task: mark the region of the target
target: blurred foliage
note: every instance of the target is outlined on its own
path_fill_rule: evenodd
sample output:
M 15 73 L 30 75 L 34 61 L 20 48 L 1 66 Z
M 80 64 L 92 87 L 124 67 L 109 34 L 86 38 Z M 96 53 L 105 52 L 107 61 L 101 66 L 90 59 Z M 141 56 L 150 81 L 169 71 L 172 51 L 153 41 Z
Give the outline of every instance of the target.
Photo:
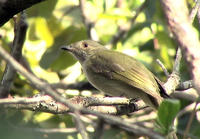
M 174 127 L 173 128 L 173 123 L 175 119 L 175 117 L 180 109 L 180 102 L 177 100 L 167 99 L 163 101 L 158 110 L 158 115 L 157 119 L 158 125 L 159 126 L 158 130 L 160 130 L 160 132 L 166 135 L 171 132 Z
M 82 21 L 81 12 L 78 6 L 79 2 L 78 0 L 47 0 L 47 1 L 37 4 L 26 10 L 27 16 L 27 21 L 29 25 L 27 36 L 23 50 L 23 56 L 27 61 L 34 74 L 43 79 L 51 83 L 59 82 L 62 78 L 67 83 L 78 82 L 76 81 L 84 80 L 84 76 L 81 73 L 80 65 L 76 64 L 76 60 L 69 54 L 60 51 L 60 47 L 80 40 L 87 39 L 86 29 Z M 113 49 L 126 53 L 136 58 L 142 62 L 163 81 L 166 79 L 161 68 L 155 61 L 156 59 L 160 59 L 169 71 L 172 71 L 173 64 L 177 45 L 171 37 L 170 37 L 163 12 L 159 1 L 152 0 L 147 2 L 145 9 L 140 13 L 135 22 L 131 27 L 124 38 L 121 38 Z M 50 138 L 65 138 L 69 139 L 81 137 L 77 134 L 64 135 L 66 134 L 47 134 L 37 133 L 30 130 L 23 130 L 27 127 L 32 128 L 38 127 L 45 128 L 53 128 L 74 127 L 73 118 L 69 115 L 56 115 L 36 112 L 13 110 L 0 110 L 0 132 L 1 138 L 9 139 L 18 138 L 22 139 L 25 138 Z M 135 14 L 137 8 L 142 4 L 144 0 L 123 0 L 120 6 L 117 6 L 117 0 L 88 0 L 86 3 L 86 8 L 87 18 L 95 24 L 94 28 L 102 44 L 107 44 L 118 31 L 118 26 L 130 26 L 129 21 Z M 179 109 L 180 105 L 167 102 L 164 105 L 165 109 L 161 109 L 158 113 L 159 123 L 164 126 L 161 132 L 165 133 L 169 131 L 173 119 Z M 14 81 L 11 93 L 14 96 L 32 96 L 39 92 L 31 87 L 23 77 L 18 75 Z M 13 30 L 13 22 L 12 19 L 0 29 L 1 38 L 0 43 L 3 47 L 9 51 L 14 37 Z M 119 132 L 119 129 L 108 127 L 106 130 L 102 138 L 129 138 L 129 135 L 125 134 L 125 132 Z M 184 60 L 181 65 L 181 79 L 188 79 L 189 74 Z M 177 128 L 184 130 L 188 120 L 188 115 L 183 117 L 177 124 Z M 191 133 L 199 137 L 199 122 L 196 118 L 196 123 L 192 125 Z M 2 77 L 6 64 L 5 62 L 0 59 L 0 77 Z M 197 20 L 195 20 L 194 25 L 198 31 L 199 25 Z M 193 6 L 193 1 L 189 0 L 188 1 L 189 8 Z

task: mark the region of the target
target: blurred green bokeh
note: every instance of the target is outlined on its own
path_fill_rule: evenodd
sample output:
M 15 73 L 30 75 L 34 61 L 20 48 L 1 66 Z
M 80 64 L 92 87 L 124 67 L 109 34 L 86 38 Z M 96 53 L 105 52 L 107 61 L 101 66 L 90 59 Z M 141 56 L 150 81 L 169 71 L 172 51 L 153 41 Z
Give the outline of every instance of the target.
M 66 45 L 79 40 L 88 39 L 85 26 L 82 21 L 81 12 L 78 6 L 79 2 L 78 0 L 47 0 L 47 1 L 37 4 L 26 10 L 27 16 L 27 21 L 29 26 L 25 43 L 23 49 L 23 57 L 25 58 L 34 74 L 50 83 L 54 83 L 58 82 L 62 79 L 67 83 L 72 83 L 86 79 L 81 74 L 81 66 L 77 64 L 75 59 L 69 54 L 63 53 L 60 49 L 61 45 Z M 156 63 L 156 59 L 160 59 L 170 72 L 172 69 L 177 45 L 174 40 L 170 37 L 164 15 L 159 1 L 153 0 L 147 3 L 144 9 L 139 15 L 134 23 L 128 31 L 124 38 L 122 38 L 117 42 L 116 46 L 112 46 L 113 49 L 129 54 L 142 62 L 163 81 L 167 80 L 160 66 Z M 64 134 L 47 134 L 37 133 L 30 130 L 23 130 L 27 127 L 32 128 L 53 128 L 74 127 L 74 123 L 70 115 L 56 115 L 36 112 L 13 110 L 0 110 L 0 138 L 5 139 L 27 139 L 54 138 L 65 139 L 80 138 L 80 135 L 76 134 L 76 133 L 68 135 Z M 90 21 L 95 22 L 94 28 L 102 44 L 107 44 L 118 31 L 118 26 L 126 27 L 130 26 L 130 20 L 135 14 L 136 10 L 145 0 L 123 0 L 119 8 L 117 5 L 117 0 L 89 0 L 85 2 L 87 17 Z M 39 92 L 31 87 L 22 76 L 18 75 L 15 80 L 11 92 L 12 96 L 32 96 Z M 5 49 L 10 50 L 14 36 L 13 31 L 13 22 L 12 19 L 0 29 L 1 38 L 0 43 Z M 123 132 L 118 132 L 119 129 L 108 128 L 103 138 L 113 137 L 126 139 L 129 136 Z M 188 73 L 184 62 L 182 62 L 181 69 L 182 74 L 181 79 L 188 79 Z M 2 77 L 6 63 L 0 59 L 0 77 Z M 194 20 L 195 27 L 198 28 L 198 21 Z M 199 128 L 199 125 L 195 125 L 191 128 Z M 192 2 L 188 0 L 188 4 L 192 6 Z M 197 134 L 196 129 L 193 133 Z M 181 126 L 184 127 L 186 123 Z

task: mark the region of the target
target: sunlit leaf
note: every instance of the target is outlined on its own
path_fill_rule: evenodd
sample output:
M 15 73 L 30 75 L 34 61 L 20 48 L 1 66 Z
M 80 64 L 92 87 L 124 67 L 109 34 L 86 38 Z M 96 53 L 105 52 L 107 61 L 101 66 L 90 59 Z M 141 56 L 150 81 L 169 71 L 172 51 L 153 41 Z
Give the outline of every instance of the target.
M 48 27 L 48 25 L 45 19 L 43 18 L 36 18 L 36 31 L 38 32 L 36 32 L 39 37 L 46 42 L 46 46 L 51 46 L 53 43 L 54 39 Z
M 47 120 L 53 116 L 53 114 L 47 113 L 42 113 L 35 115 L 34 120 L 36 122 L 42 122 L 46 120 Z

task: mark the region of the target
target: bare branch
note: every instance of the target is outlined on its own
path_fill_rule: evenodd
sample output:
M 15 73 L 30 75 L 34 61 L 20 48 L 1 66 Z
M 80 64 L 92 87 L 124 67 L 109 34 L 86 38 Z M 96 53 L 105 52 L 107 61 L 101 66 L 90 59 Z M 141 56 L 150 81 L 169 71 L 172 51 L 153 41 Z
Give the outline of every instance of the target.
M 14 32 L 15 34 L 13 44 L 11 51 L 13 58 L 15 58 L 19 62 L 22 56 L 22 50 L 26 35 L 26 33 L 28 25 L 26 22 L 26 16 L 24 12 L 22 12 L 19 18 L 19 21 L 15 21 L 15 27 Z M 11 65 L 7 64 L 5 71 L 3 75 L 2 80 L 0 86 L 0 98 L 5 97 L 7 97 L 9 94 L 10 88 L 12 84 L 14 78 L 16 74 L 16 71 Z
M 0 105 L 4 107 L 5 108 L 25 109 L 33 111 L 50 112 L 48 113 L 59 114 L 67 113 L 69 112 L 69 108 L 64 105 L 61 104 L 54 101 L 51 97 L 47 96 L 38 96 L 40 97 L 26 98 L 10 98 L 0 99 Z
M 194 87 L 194 82 L 191 80 L 190 80 L 180 83 L 177 89 L 178 90 L 184 90 L 189 89 Z
M 163 85 L 165 90 L 168 95 L 171 95 L 169 94 L 173 93 L 180 83 L 180 77 L 179 73 L 180 65 L 181 57 L 182 57 L 180 48 L 178 48 L 176 55 L 176 56 L 173 69 L 172 73 L 170 74 L 168 80 L 167 78 L 167 82 Z
M 78 96 L 68 99 L 69 102 L 75 105 L 78 105 L 82 107 L 86 107 L 87 109 L 96 111 L 109 114 L 118 115 L 122 115 L 137 111 L 145 108 L 146 107 L 142 100 L 138 100 L 137 102 L 131 103 L 130 104 L 129 99 L 117 97 L 104 97 L 106 98 L 98 97 L 100 98 L 94 97 L 87 97 Z M 4 108 L 26 109 L 28 110 L 46 112 L 57 114 L 61 114 L 70 112 L 69 107 L 67 107 L 55 101 L 50 97 L 46 95 L 44 96 L 40 96 L 36 97 L 30 98 L 23 97 L 25 98 L 10 98 L 0 99 L 0 105 L 4 106 Z M 141 103 L 142 104 L 144 105 L 142 107 Z
M 48 96 L 39 96 L 41 97 L 33 98 L 24 98 L 24 100 L 22 101 L 23 98 L 19 98 L 21 104 L 16 105 L 19 109 L 29 109 L 35 111 L 41 111 L 53 113 L 58 114 L 60 114 L 68 112 L 69 109 L 65 107 L 66 106 L 58 103 L 56 103 Z M 136 125 L 127 121 L 125 122 L 120 118 L 109 115 L 101 114 L 102 113 L 97 113 L 93 111 L 87 111 L 83 110 L 82 112 L 90 114 L 93 114 L 105 120 L 109 123 L 112 124 L 119 126 L 119 127 L 134 133 L 142 135 L 146 135 L 157 139 L 162 139 L 163 137 L 152 131 L 148 130 L 145 128 L 138 125 Z M 14 108 L 16 108 L 14 104 L 16 104 L 16 100 L 13 101 L 13 99 L 1 99 L 0 102 L 2 102 L 8 105 L 4 105 L 8 108 L 12 108 L 12 101 L 13 103 Z M 31 101 L 30 102 L 34 104 L 36 101 L 37 103 L 38 104 L 34 106 L 30 104 L 28 106 L 27 103 L 23 106 L 24 101 L 30 101 L 26 99 L 34 99 Z M 107 111 L 110 111 L 112 115 L 112 111 L 111 106 L 107 106 L 102 109 L 108 108 Z M 70 100 L 72 104 L 73 103 L 77 103 L 79 102 L 78 98 L 77 100 L 73 100 L 74 98 Z M 93 106 L 91 106 L 87 108 L 91 108 Z M 5 101 L 1 101 L 3 100 L 7 100 Z M 38 103 L 37 101 L 38 99 Z M 24 108 L 22 107 L 24 106 Z M 101 107 L 100 105 L 99 107 Z M 39 102 L 40 101 L 42 102 Z M 42 107 L 44 108 L 41 108 Z

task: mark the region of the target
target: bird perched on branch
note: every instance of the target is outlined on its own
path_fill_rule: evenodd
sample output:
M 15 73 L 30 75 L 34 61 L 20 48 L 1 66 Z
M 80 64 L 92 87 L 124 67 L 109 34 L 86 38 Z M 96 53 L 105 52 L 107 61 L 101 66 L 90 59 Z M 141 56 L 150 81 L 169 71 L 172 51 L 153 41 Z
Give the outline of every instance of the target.
M 162 102 L 163 98 L 168 96 L 163 89 L 160 81 L 141 63 L 132 57 L 122 53 L 108 49 L 96 42 L 91 40 L 84 40 L 62 47 L 63 50 L 67 50 L 69 52 L 81 63 L 83 71 L 85 74 L 88 80 L 94 87 L 103 92 L 113 96 L 118 96 L 123 95 L 128 98 L 139 98 L 143 100 L 147 105 L 157 109 L 161 102 Z

